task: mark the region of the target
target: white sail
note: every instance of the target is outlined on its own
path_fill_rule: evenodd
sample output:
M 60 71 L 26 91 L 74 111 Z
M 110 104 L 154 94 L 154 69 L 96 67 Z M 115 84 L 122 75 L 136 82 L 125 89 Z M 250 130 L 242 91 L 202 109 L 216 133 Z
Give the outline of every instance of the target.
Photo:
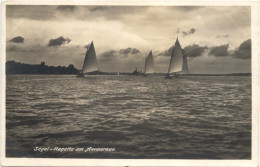
M 168 73 L 174 73 L 182 71 L 183 67 L 183 61 L 184 63 L 183 54 L 181 47 L 179 43 L 178 38 L 177 38 L 174 48 L 172 52 L 170 63 L 168 71 Z
M 188 65 L 187 61 L 187 57 L 184 53 L 183 58 L 183 66 L 182 71 L 178 74 L 189 74 Z
M 149 53 L 147 58 L 145 60 L 145 65 L 144 74 L 150 74 L 155 73 L 154 61 L 153 60 L 152 51 L 149 52 L 151 53 Z
M 98 69 L 96 55 L 94 46 L 93 41 L 92 41 L 86 52 L 86 54 L 85 59 L 83 64 L 82 73 L 87 73 L 95 71 L 98 71 Z

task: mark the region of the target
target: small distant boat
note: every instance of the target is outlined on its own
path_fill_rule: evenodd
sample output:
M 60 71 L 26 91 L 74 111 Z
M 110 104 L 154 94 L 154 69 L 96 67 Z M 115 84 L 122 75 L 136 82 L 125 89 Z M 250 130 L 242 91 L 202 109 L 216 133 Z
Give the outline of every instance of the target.
M 155 69 L 154 62 L 152 54 L 152 51 L 150 51 L 148 55 L 145 59 L 145 66 L 143 76 L 151 75 L 155 73 Z
M 88 46 L 85 57 L 82 69 L 77 76 L 78 77 L 84 77 L 85 74 L 98 74 L 98 68 L 96 54 L 93 42 L 93 40 L 89 46 Z
M 128 75 L 141 75 L 141 73 L 142 72 L 138 71 L 137 66 L 134 71 Z
M 175 43 L 174 47 L 172 51 L 171 58 L 167 74 L 166 73 L 165 78 L 179 77 L 182 74 L 188 74 L 188 70 L 187 59 L 186 55 L 184 55 L 184 51 L 183 51 L 179 42 L 178 37 Z

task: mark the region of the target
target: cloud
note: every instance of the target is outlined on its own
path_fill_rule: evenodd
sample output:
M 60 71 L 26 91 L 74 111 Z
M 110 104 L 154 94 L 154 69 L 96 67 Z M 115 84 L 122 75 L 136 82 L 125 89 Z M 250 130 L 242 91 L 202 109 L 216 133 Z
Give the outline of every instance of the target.
M 190 35 L 194 33 L 195 33 L 196 30 L 193 28 L 192 28 L 188 31 L 182 31 L 182 32 L 183 37 Z
M 100 59 L 105 60 L 110 60 L 111 59 L 112 61 L 112 58 L 116 58 L 117 52 L 113 50 L 109 50 L 111 51 L 107 51 L 103 52 L 100 56 Z
M 49 47 L 54 46 L 60 46 L 61 45 L 70 43 L 71 39 L 67 38 L 65 38 L 62 36 L 59 37 L 55 39 L 50 39 L 48 45 Z
M 9 18 L 27 18 L 35 20 L 48 20 L 53 18 L 55 17 L 53 17 L 56 6 L 48 5 L 7 5 L 6 8 L 6 17 Z
M 7 45 L 6 48 L 6 52 L 15 52 L 21 50 L 19 49 L 21 48 L 16 45 Z
M 130 48 L 129 46 L 129 48 L 118 50 L 110 50 L 102 53 L 100 57 L 102 58 L 100 59 L 104 59 L 117 58 L 115 59 L 120 58 L 124 58 L 131 57 L 136 55 L 140 55 L 141 53 L 138 49 L 134 48 Z
M 217 35 L 216 38 L 228 38 L 230 36 L 227 34 L 225 35 Z
M 195 10 L 202 8 L 204 7 L 201 6 L 179 6 L 176 8 L 185 12 L 187 12 Z
M 122 54 L 133 54 L 140 53 L 140 51 L 138 49 L 134 48 L 128 48 L 126 49 L 121 49 L 120 52 Z
M 59 6 L 55 9 L 57 10 L 65 12 L 73 12 L 76 8 L 76 6 L 68 5 L 62 5 L 60 6 Z
M 141 13 L 146 11 L 151 7 L 143 6 L 102 6 L 96 5 L 98 6 L 85 6 L 78 8 L 81 10 L 81 14 L 80 17 L 77 18 L 82 19 L 91 19 L 104 18 L 108 20 L 116 20 L 125 19 L 125 16 L 132 16 L 134 12 L 136 14 Z
M 183 48 L 184 52 L 184 54 L 188 57 L 195 57 L 202 56 L 202 55 L 207 48 L 208 50 L 208 47 L 206 46 L 200 46 L 196 44 L 192 44 L 194 45 L 190 45 Z M 171 56 L 172 51 L 174 47 L 173 46 L 163 52 L 161 52 L 157 55 L 160 56 L 167 56 L 165 57 Z
M 228 39 L 229 45 L 228 49 L 233 49 L 232 56 L 236 49 L 241 51 L 243 49 L 238 49 L 241 43 L 249 38 L 251 33 L 251 8 L 247 6 L 232 6 L 228 7 L 218 6 L 208 6 L 197 9 L 187 6 L 174 6 L 170 7 L 164 6 L 103 6 L 99 5 L 95 6 L 82 5 L 78 5 L 74 8 L 64 6 L 60 7 L 56 5 L 6 5 L 6 11 L 7 18 L 6 21 L 7 30 L 5 39 L 9 40 L 19 35 L 25 37 L 24 44 L 19 44 L 7 41 L 7 44 L 16 45 L 9 48 L 11 50 L 24 47 L 33 48 L 37 45 L 46 46 L 41 53 L 45 57 L 46 64 L 48 61 L 56 65 L 60 65 L 60 60 L 55 56 L 58 55 L 65 61 L 65 57 L 71 49 L 65 49 L 74 45 L 80 45 L 80 48 L 73 50 L 74 57 L 79 49 L 82 53 L 81 57 L 76 57 L 81 68 L 86 50 L 84 46 L 89 39 L 95 40 L 95 47 L 99 64 L 104 65 L 104 72 L 108 68 L 112 68 L 110 63 L 99 61 L 99 56 L 106 51 L 113 50 L 110 55 L 115 55 L 115 59 L 123 62 L 127 61 L 132 62 L 136 60 L 130 60 L 131 54 L 120 54 L 120 49 L 137 48 L 142 52 L 153 48 L 153 51 L 155 63 L 161 62 L 161 71 L 165 70 L 169 64 L 170 54 L 172 49 L 168 50 L 174 42 L 177 34 L 176 31 L 179 27 L 179 35 L 182 47 L 191 45 L 188 49 L 195 50 L 189 52 L 185 49 L 190 61 L 189 65 L 194 65 L 194 70 L 200 64 L 199 60 L 197 64 L 191 61 L 196 61 L 202 58 L 209 59 L 214 63 L 216 59 L 223 59 L 223 57 L 209 56 L 205 53 L 209 52 L 211 48 L 208 46 L 215 46 L 224 45 L 223 40 Z M 48 47 L 49 40 L 63 35 L 64 38 L 68 37 L 73 40 L 67 45 L 61 45 L 65 47 Z M 33 63 L 39 52 L 27 52 L 21 55 L 21 51 L 11 51 L 12 55 L 22 59 L 22 57 L 29 62 Z M 242 54 L 237 54 L 236 58 L 230 56 L 224 57 L 237 61 L 235 62 L 249 61 L 250 59 L 242 59 Z M 121 71 L 129 71 L 128 62 L 119 64 L 123 67 L 114 67 Z M 146 53 L 138 55 L 133 55 L 133 58 L 140 56 L 140 64 L 143 65 L 144 59 Z M 204 45 L 210 48 L 204 50 L 203 56 L 199 56 Z M 194 34 L 182 37 L 182 31 Z M 74 63 L 70 54 L 66 61 Z M 159 53 L 164 54 L 169 56 L 157 56 Z M 64 51 L 64 53 L 58 54 L 58 50 Z M 200 46 L 191 47 L 194 43 Z M 27 59 L 29 54 L 33 60 Z M 200 71 L 207 71 L 206 67 Z M 228 34 L 229 38 L 223 38 Z M 36 31 L 27 31 L 29 30 L 38 30 Z M 109 55 L 106 58 L 111 59 Z M 232 65 L 234 62 L 228 62 Z M 9 51 L 8 56 L 11 56 Z M 112 64 L 114 59 L 112 58 Z
M 9 41 L 11 42 L 18 43 L 24 43 L 24 38 L 20 36 L 18 36 L 13 38 Z
M 239 48 L 237 48 L 231 56 L 235 58 L 242 59 L 250 59 L 251 57 L 251 39 L 249 39 L 245 41 L 240 44 Z
M 145 54 L 141 53 L 139 49 L 135 48 L 130 48 L 129 46 L 129 48 L 117 50 L 109 50 L 104 52 L 97 56 L 98 62 L 101 66 L 100 67 L 102 71 L 107 71 L 114 72 L 112 71 L 123 72 L 129 72 L 134 70 L 134 68 L 138 66 L 138 69 L 143 68 L 144 64 L 144 60 Z
M 103 11 L 107 9 L 111 8 L 110 6 L 109 8 L 105 6 L 93 6 L 95 7 L 90 7 L 90 11 L 92 12 L 97 11 Z M 112 8 L 113 8 L 114 7 L 112 7 Z
M 14 43 L 7 43 L 6 48 L 6 52 L 14 52 L 18 53 L 18 56 L 20 53 L 21 57 L 23 53 L 35 53 L 44 51 L 47 52 L 46 48 L 47 50 L 47 47 L 45 46 L 35 44 L 37 45 L 27 45 L 29 44 L 25 45 L 27 44 L 22 45 L 18 45 Z
M 218 57 L 225 57 L 230 55 L 228 51 L 228 49 L 229 45 L 227 44 L 225 45 L 215 46 L 210 49 L 209 55 L 212 55 Z
M 171 56 L 172 51 L 174 47 L 173 46 L 163 52 L 161 52 L 157 55 L 160 56 L 167 56 L 165 57 Z
M 192 44 L 194 45 L 191 45 L 184 47 L 185 55 L 188 57 L 195 57 L 202 56 L 202 55 L 207 48 L 208 50 L 208 47 L 206 46 L 200 46 L 196 44 Z
M 138 49 L 134 48 L 133 48 L 131 53 L 133 54 L 140 53 L 140 51 Z
M 57 66 L 59 65 L 64 66 L 68 66 L 69 64 L 73 64 L 76 68 L 81 68 L 84 60 L 85 54 L 85 49 L 76 45 L 70 45 L 63 47 L 49 47 L 45 45 L 36 45 L 38 44 L 32 45 L 25 44 L 23 45 L 19 45 L 12 43 L 7 43 L 6 50 L 6 57 L 7 61 L 12 60 L 13 60 L 24 63 L 34 64 L 38 64 L 42 61 L 45 61 L 47 65 Z

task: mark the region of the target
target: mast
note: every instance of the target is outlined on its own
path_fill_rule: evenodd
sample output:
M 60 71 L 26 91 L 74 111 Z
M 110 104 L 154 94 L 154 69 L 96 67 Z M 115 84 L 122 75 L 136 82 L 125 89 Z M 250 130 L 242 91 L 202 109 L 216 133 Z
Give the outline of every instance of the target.
M 98 71 L 98 69 L 96 55 L 94 46 L 93 41 L 92 41 L 88 48 L 86 52 L 85 58 L 82 69 L 82 73 L 87 73 L 91 72 Z
M 147 55 L 147 53 L 145 57 L 145 62 L 144 73 L 145 75 L 146 67 Z

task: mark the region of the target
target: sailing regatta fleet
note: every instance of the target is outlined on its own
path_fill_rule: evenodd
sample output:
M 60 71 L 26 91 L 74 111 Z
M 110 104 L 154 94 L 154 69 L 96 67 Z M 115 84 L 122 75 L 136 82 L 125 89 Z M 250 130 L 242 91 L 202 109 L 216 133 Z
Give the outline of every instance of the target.
M 187 57 L 184 53 L 179 42 L 179 41 L 177 37 L 175 44 L 171 53 L 171 57 L 167 73 L 164 78 L 168 78 L 177 77 L 183 74 L 187 74 L 189 73 L 187 61 Z M 98 70 L 99 72 L 97 61 L 96 54 L 93 41 L 88 45 L 87 49 L 82 69 L 79 74 L 78 77 L 84 77 L 84 75 L 89 74 L 98 74 Z M 152 52 L 151 50 L 146 58 L 145 56 L 145 60 L 143 76 L 145 76 L 152 75 L 156 73 Z M 134 76 L 138 74 L 137 69 L 133 72 Z

